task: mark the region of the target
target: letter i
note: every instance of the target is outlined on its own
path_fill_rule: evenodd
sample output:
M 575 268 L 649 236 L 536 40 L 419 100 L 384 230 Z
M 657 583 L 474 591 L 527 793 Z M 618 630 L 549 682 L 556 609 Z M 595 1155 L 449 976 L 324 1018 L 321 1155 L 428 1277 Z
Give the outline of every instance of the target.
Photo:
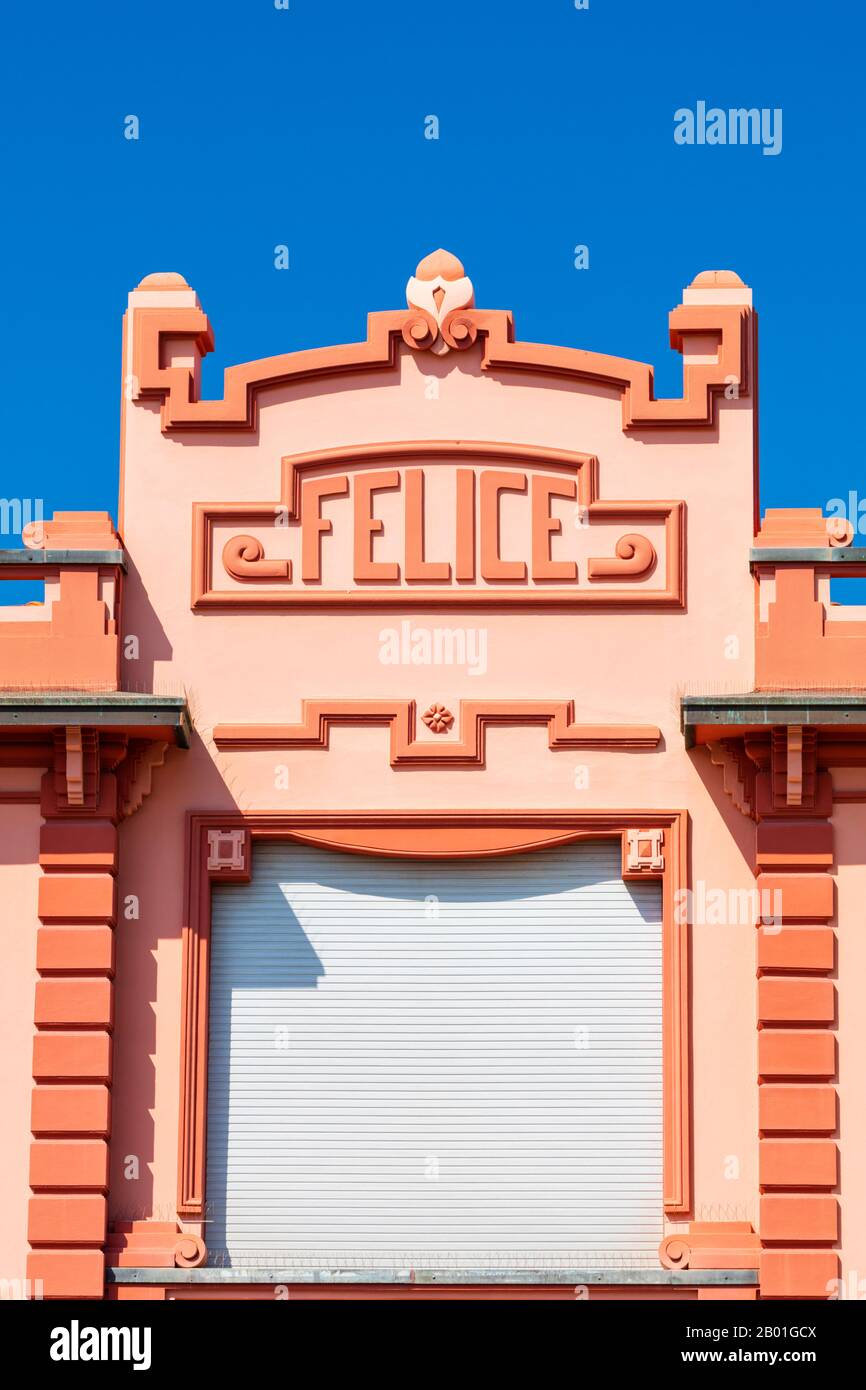
M 455 578 L 459 581 L 475 582 L 476 574 L 475 513 L 475 475 L 472 469 L 458 469 L 456 476 L 456 555 Z

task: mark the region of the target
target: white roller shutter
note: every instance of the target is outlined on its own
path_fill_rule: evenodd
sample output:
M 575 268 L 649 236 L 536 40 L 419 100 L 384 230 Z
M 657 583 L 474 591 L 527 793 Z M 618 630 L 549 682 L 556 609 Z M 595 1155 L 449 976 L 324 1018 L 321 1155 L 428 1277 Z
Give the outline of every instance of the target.
M 251 886 L 216 887 L 213 900 L 210 1031 L 207 1243 L 217 1262 L 306 1268 L 498 1270 L 653 1263 L 662 1232 L 662 1042 L 660 888 L 656 883 L 623 884 L 617 843 L 599 840 L 516 857 L 444 862 L 359 856 L 276 842 L 256 846 Z

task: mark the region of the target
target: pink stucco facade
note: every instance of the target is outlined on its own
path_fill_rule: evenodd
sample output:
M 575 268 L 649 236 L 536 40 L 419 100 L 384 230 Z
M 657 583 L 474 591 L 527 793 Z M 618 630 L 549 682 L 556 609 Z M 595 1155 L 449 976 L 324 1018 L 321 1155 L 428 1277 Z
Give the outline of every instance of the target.
M 757 518 L 756 330 L 751 292 L 729 271 L 698 275 L 671 316 L 671 341 L 684 356 L 682 397 L 657 402 L 647 366 L 594 353 L 522 343 L 508 313 L 476 308 L 472 284 L 455 258 L 437 252 L 409 279 L 407 308 L 371 315 L 366 341 L 231 368 L 221 401 L 201 400 L 197 370 L 211 333 L 195 292 L 178 276 L 148 277 L 130 296 L 125 320 L 118 531 L 104 517 L 65 515 L 24 540 L 41 555 L 53 605 L 0 625 L 0 683 L 8 693 L 0 756 L 4 965 L 2 1276 L 40 1280 L 47 1297 L 228 1296 L 207 1274 L 207 982 L 210 884 L 233 876 L 244 893 L 254 844 L 276 837 L 383 856 L 487 856 L 601 836 L 621 842 L 624 877 L 658 881 L 664 902 L 664 1185 L 658 1266 L 642 1287 L 599 1281 L 597 1296 L 827 1298 L 866 1265 L 866 1201 L 857 1186 L 866 1044 L 860 1006 L 864 712 L 857 703 L 866 668 L 857 612 L 846 613 L 850 682 L 832 676 L 839 626 L 819 588 L 843 545 L 810 514 Z M 806 572 L 814 588 L 781 619 L 781 586 Z M 763 927 L 753 911 L 758 892 L 778 894 Z M 797 648 L 798 630 L 811 624 L 817 656 Z M 531 1290 L 538 1296 L 575 1296 L 565 1282 Z M 274 1296 L 250 1277 L 234 1293 Z M 796 649 L 794 680 L 779 657 Z

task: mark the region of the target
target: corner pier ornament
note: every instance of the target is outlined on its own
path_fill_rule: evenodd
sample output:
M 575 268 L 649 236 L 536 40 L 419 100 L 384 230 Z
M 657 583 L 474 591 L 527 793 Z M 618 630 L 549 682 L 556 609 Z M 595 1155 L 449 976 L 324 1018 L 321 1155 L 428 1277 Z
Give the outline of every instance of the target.
M 470 346 L 477 338 L 477 326 L 472 316 L 461 312 L 474 308 L 474 288 L 459 259 L 440 247 L 420 261 L 413 276 L 407 282 L 406 293 L 408 308 L 417 312 L 417 317 L 410 316 L 403 329 L 403 337 L 409 347 L 415 349 L 431 349 L 438 355 Z

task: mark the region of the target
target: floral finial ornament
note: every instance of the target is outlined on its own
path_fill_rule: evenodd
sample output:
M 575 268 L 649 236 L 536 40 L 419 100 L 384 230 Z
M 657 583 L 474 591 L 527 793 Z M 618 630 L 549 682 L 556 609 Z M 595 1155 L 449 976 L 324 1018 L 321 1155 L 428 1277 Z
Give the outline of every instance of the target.
M 476 336 L 457 316 L 474 306 L 474 290 L 461 262 L 451 253 L 439 248 L 419 262 L 414 276 L 409 277 L 406 288 L 407 303 L 410 310 L 414 310 L 421 316 L 407 325 L 407 344 L 416 349 L 431 348 L 438 353 L 457 347 L 469 346 Z M 449 331 L 452 326 L 458 327 L 456 334 Z
M 471 307 L 474 302 L 474 290 L 461 262 L 450 253 L 440 248 L 419 262 L 415 275 L 409 278 L 406 289 L 408 305 L 430 314 L 440 327 L 448 314 L 459 309 Z

